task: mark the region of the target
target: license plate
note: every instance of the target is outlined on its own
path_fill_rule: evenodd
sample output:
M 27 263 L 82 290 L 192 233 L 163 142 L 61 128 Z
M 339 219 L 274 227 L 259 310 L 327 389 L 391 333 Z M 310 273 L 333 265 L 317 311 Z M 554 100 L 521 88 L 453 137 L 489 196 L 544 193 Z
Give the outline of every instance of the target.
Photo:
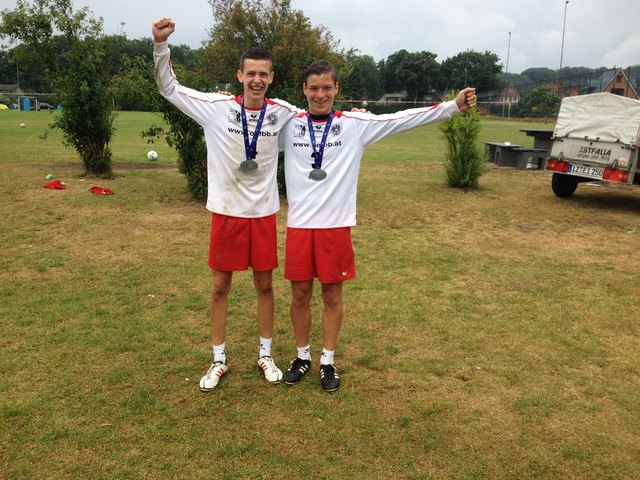
M 586 177 L 599 179 L 603 178 L 604 171 L 604 167 L 593 167 L 584 165 L 576 164 L 569 164 L 568 171 L 570 173 L 581 176 Z

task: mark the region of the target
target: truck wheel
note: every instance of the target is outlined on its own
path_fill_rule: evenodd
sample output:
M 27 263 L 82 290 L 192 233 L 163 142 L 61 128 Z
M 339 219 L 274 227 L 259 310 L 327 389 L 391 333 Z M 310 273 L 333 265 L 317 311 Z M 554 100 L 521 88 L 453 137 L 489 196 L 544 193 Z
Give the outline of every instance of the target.
M 561 174 L 557 173 L 553 173 L 552 178 L 552 189 L 555 195 L 560 198 L 567 198 L 571 196 L 575 191 L 579 182 L 577 178 L 569 175 Z

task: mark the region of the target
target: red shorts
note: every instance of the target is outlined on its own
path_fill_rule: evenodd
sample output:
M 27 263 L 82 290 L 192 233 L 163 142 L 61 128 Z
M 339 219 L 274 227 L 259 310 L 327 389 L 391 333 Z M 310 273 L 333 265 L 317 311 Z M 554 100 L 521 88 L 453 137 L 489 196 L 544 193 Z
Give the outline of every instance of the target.
M 254 218 L 241 218 L 212 213 L 212 220 L 208 264 L 210 268 L 223 271 L 239 271 L 246 270 L 250 267 L 255 271 L 266 271 L 275 269 L 278 265 L 277 254 L 277 231 L 275 214 L 266 217 Z
M 286 240 L 285 271 L 284 275 L 286 279 L 294 281 L 302 281 L 311 280 L 317 277 L 321 283 L 338 283 L 355 278 L 355 264 L 354 253 L 351 240 L 351 227 L 346 227 L 326 229 L 308 229 L 288 228 Z

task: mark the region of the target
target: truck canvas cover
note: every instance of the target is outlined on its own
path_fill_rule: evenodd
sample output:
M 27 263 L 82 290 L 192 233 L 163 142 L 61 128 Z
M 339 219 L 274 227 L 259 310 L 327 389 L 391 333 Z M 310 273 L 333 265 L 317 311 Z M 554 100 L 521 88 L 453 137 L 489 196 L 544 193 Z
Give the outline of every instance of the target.
M 562 101 L 554 133 L 555 138 L 570 137 L 568 138 L 598 140 L 604 142 L 620 142 L 631 147 L 640 146 L 640 101 L 609 93 L 599 93 L 570 97 L 565 97 Z

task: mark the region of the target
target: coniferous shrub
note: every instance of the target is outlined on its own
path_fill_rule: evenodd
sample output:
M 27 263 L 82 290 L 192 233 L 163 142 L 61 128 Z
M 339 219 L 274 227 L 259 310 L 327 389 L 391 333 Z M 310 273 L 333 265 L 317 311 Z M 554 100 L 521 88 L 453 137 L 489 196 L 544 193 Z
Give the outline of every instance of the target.
M 446 142 L 446 152 L 445 157 L 446 177 L 448 185 L 456 188 L 473 189 L 478 188 L 481 175 L 486 171 L 487 156 L 482 146 L 477 140 L 481 129 L 479 112 L 476 107 L 464 113 L 456 115 L 450 119 L 441 123 L 439 127 L 443 134 Z

